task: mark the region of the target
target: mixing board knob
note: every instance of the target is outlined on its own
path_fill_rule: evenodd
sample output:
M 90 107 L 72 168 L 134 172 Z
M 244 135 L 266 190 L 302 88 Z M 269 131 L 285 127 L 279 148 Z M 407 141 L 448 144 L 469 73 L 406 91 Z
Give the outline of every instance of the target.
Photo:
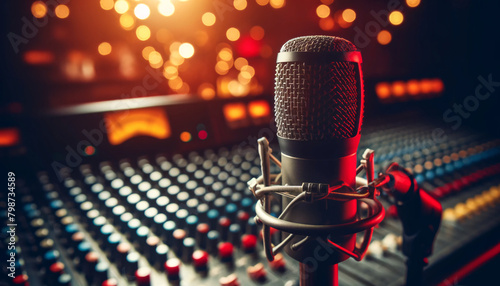
M 193 215 L 191 215 L 186 218 L 187 234 L 188 236 L 195 237 L 196 233 L 196 228 L 198 224 L 199 221 L 197 216 Z
M 17 276 L 12 280 L 12 281 L 14 285 L 27 286 L 29 286 L 28 280 L 28 276 L 26 274 L 22 274 Z
M 391 233 L 385 236 L 382 241 L 382 246 L 384 250 L 388 250 L 394 252 L 396 251 L 398 246 L 397 241 L 397 236 Z
M 368 248 L 367 255 L 380 259 L 383 257 L 383 249 L 382 244 L 381 242 L 377 240 L 373 240 L 370 244 Z
M 183 242 L 186 237 L 186 231 L 185 231 L 182 229 L 176 229 L 173 233 L 173 239 L 174 237 L 173 245 L 173 249 L 179 258 L 180 257 L 182 256 L 183 246 Z
M 95 272 L 93 280 L 95 285 L 100 285 L 105 281 L 107 281 L 108 276 L 108 272 L 110 267 L 109 263 L 104 261 L 100 261 L 95 267 Z
M 237 277 L 236 274 L 233 273 L 228 276 L 220 278 L 219 281 L 220 285 L 223 286 L 238 286 L 240 285 Z
M 257 238 L 255 235 L 251 234 L 245 234 L 247 235 L 243 235 L 241 239 L 241 243 L 243 250 L 247 253 L 251 253 L 255 252 L 256 247 L 257 243 Z
M 455 212 L 453 208 L 448 208 L 444 210 L 443 215 L 443 220 L 446 221 L 453 222 L 457 220 L 457 218 L 455 214 Z
M 229 228 L 229 232 L 228 241 L 232 243 L 234 246 L 238 246 L 240 245 L 241 235 L 241 228 L 239 224 L 231 224 Z
M 177 228 L 177 226 L 175 222 L 171 220 L 167 221 L 163 224 L 163 233 L 162 237 L 166 243 L 170 245 L 173 244 L 173 233 Z
M 279 254 L 276 254 L 273 261 L 271 262 L 269 262 L 269 264 L 273 270 L 280 272 L 282 272 L 284 271 L 286 266 L 286 262 L 284 259 L 283 255 L 281 253 L 277 253 Z
M 229 228 L 231 224 L 231 220 L 226 217 L 221 217 L 218 222 L 218 228 L 217 228 L 221 236 L 221 240 L 226 241 L 228 240 L 228 236 Z
M 85 255 L 84 264 L 83 262 L 82 269 L 84 274 L 88 281 L 93 281 L 93 280 L 95 276 L 95 268 L 99 261 L 99 255 L 97 252 L 91 251 Z
M 202 250 L 197 250 L 193 252 L 192 256 L 192 260 L 194 265 L 196 269 L 200 270 L 205 269 L 207 268 L 209 256 L 207 252 Z
M 63 274 L 65 267 L 63 263 L 61 262 L 56 262 L 52 264 L 51 264 L 48 270 L 47 275 L 47 280 L 53 282 L 51 283 L 56 283 L 61 275 Z
M 207 237 L 208 241 L 207 242 L 207 250 L 210 254 L 215 255 L 217 252 L 217 245 L 219 241 L 219 232 L 215 230 L 212 230 L 208 232 Z
M 132 247 L 129 243 L 125 242 L 121 242 L 117 247 L 117 255 L 114 262 L 117 263 L 119 269 L 125 266 L 125 261 L 129 252 L 131 251 Z
M 209 231 L 209 225 L 205 223 L 200 223 L 196 228 L 196 239 L 198 243 L 198 246 L 202 249 L 206 249 L 207 245 L 207 235 Z
M 151 285 L 150 278 L 151 271 L 150 268 L 146 267 L 140 267 L 135 273 L 135 277 L 137 285 L 138 286 L 149 286 Z
M 229 242 L 223 242 L 218 245 L 218 254 L 219 258 L 223 261 L 231 261 L 233 257 L 233 245 Z
M 133 281 L 134 279 L 134 274 L 138 268 L 138 262 L 140 257 L 139 253 L 134 251 L 129 253 L 126 258 L 125 265 L 124 269 L 125 273 L 122 273 L 127 277 L 129 281 Z
M 70 275 L 66 273 L 62 273 L 64 274 L 60 275 L 57 281 L 57 286 L 70 286 L 71 284 L 72 279 L 71 275 Z
M 161 244 L 157 246 L 155 250 L 155 254 L 153 257 L 153 259 L 152 264 L 157 268 L 164 265 L 165 261 L 166 262 L 169 250 L 169 248 L 168 246 L 164 244 Z
M 194 251 L 194 249 L 196 242 L 194 238 L 188 237 L 183 240 L 183 247 L 182 256 L 184 261 L 191 261 L 192 256 Z
M 260 282 L 265 281 L 267 274 L 263 264 L 261 263 L 255 264 L 257 265 L 247 267 L 247 273 L 252 280 Z
M 165 270 L 167 274 L 168 279 L 172 281 L 178 280 L 181 278 L 179 277 L 180 271 L 180 267 L 181 263 L 179 259 L 175 258 L 171 258 L 165 262 Z
M 111 278 L 109 279 L 108 279 L 101 284 L 101 286 L 118 286 L 118 282 L 115 278 Z

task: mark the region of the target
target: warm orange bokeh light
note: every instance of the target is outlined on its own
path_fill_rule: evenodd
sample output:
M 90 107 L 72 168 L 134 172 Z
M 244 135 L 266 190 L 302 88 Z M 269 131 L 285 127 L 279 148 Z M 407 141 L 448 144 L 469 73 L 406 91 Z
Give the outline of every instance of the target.
M 215 24 L 216 20 L 216 18 L 214 14 L 210 12 L 205 12 L 202 17 L 202 21 L 205 26 L 211 26 Z
M 231 27 L 226 32 L 226 36 L 228 40 L 233 41 L 237 41 L 240 37 L 240 32 L 237 28 Z
M 334 23 L 335 25 L 334 19 L 331 17 L 326 17 L 328 18 L 323 18 L 319 20 L 319 25 L 322 30 L 327 31 L 332 30 L 334 27 Z
M 348 23 L 352 23 L 356 18 L 356 14 L 354 10 L 350 9 L 345 9 L 342 13 L 342 17 L 344 21 Z
M 54 60 L 54 54 L 51 52 L 47 51 L 35 50 L 31 50 L 23 54 L 23 60 L 27 63 L 33 65 L 51 64 Z
M 418 81 L 416 80 L 409 80 L 407 83 L 407 87 L 406 87 L 408 94 L 412 95 L 416 95 L 420 94 L 420 85 Z
M 99 54 L 104 55 L 102 56 L 108 55 L 110 54 L 112 50 L 112 46 L 107 42 L 101 42 L 103 43 L 99 44 L 98 49 Z
M 396 97 L 400 97 L 404 95 L 405 95 L 406 91 L 406 87 L 404 82 L 400 81 L 395 81 L 397 82 L 393 82 L 392 87 L 392 94 Z
M 148 18 L 150 14 L 150 10 L 148 6 L 146 4 L 140 3 L 134 9 L 134 13 L 137 18 L 143 20 Z
M 190 133 L 186 131 L 185 131 L 180 134 L 180 140 L 183 142 L 187 142 L 191 141 L 192 137 L 191 133 Z
M 228 123 L 243 120 L 247 118 L 246 108 L 244 104 L 242 103 L 229 103 L 231 104 L 227 104 L 223 107 L 223 111 L 225 118 Z
M 399 11 L 396 10 L 396 11 L 391 12 L 389 16 L 389 20 L 391 24 L 395 25 L 399 25 L 403 22 L 404 18 L 403 14 Z
M 37 18 L 42 18 L 46 16 L 47 12 L 47 7 L 45 3 L 41 1 L 35 1 L 31 6 L 31 11 L 34 17 Z
M 429 93 L 433 92 L 433 85 L 431 80 L 427 79 L 422 79 L 420 82 L 420 89 L 422 94 L 429 94 Z
M 55 9 L 55 13 L 58 18 L 64 19 L 68 17 L 70 13 L 68 6 L 64 5 L 58 5 Z
M 432 92 L 437 93 L 442 93 L 444 89 L 444 84 L 441 79 L 437 78 L 438 79 L 432 79 L 431 82 L 432 88 Z
M 322 5 L 324 4 L 320 5 L 316 8 L 316 13 L 319 18 L 325 18 L 329 16 L 330 14 L 330 8 L 326 5 Z
M 184 58 L 191 58 L 194 54 L 195 51 L 193 45 L 189 43 L 184 43 L 180 45 L 179 50 L 179 54 Z
M 377 36 L 377 40 L 381 45 L 385 45 L 389 44 L 392 40 L 392 36 L 390 32 L 386 30 L 383 30 L 379 32 Z
M 119 20 L 121 25 L 123 29 L 127 30 L 131 30 L 133 27 L 135 23 L 135 21 L 133 17 L 129 14 L 126 13 L 121 15 Z
M 408 6 L 414 8 L 412 7 L 417 7 L 420 3 L 422 1 L 418 0 L 406 0 L 406 3 Z
M 18 129 L 14 128 L 3 128 L 5 129 L 0 129 L 0 147 L 8 147 L 16 145 L 20 142 L 20 133 Z
M 100 0 L 100 5 L 103 10 L 112 10 L 114 6 L 114 1 L 112 0 Z
M 253 26 L 250 30 L 250 35 L 252 38 L 253 39 L 258 41 L 263 39 L 265 33 L 264 29 L 260 26 Z
M 257 118 L 268 117 L 270 114 L 270 107 L 268 102 L 264 100 L 260 100 L 258 101 L 254 101 L 250 103 L 249 104 L 249 113 L 252 118 Z
M 390 85 L 389 84 L 385 82 L 381 82 L 376 85 L 375 90 L 378 97 L 378 98 L 383 99 L 390 97 L 391 93 Z
M 139 40 L 144 41 L 148 40 L 150 38 L 151 34 L 150 30 L 147 26 L 143 25 L 140 25 L 136 30 L 136 35 Z
M 136 136 L 143 135 L 153 137 L 160 139 L 165 139 L 171 136 L 171 128 L 166 114 L 164 110 L 160 108 L 149 108 L 145 109 L 134 109 L 125 111 L 115 112 L 105 114 L 106 126 L 108 133 L 108 139 L 111 145 L 118 145 Z
M 208 83 L 204 83 L 199 86 L 198 91 L 199 94 L 203 99 L 208 100 L 213 99 L 215 96 L 215 90 L 212 84 Z
M 276 8 L 274 9 L 278 9 L 284 7 L 286 3 L 285 4 L 285 0 L 270 0 L 269 2 L 271 7 Z
M 160 14 L 167 17 L 173 15 L 175 11 L 175 6 L 169 1 L 160 1 L 160 2 L 158 5 L 158 10 Z
M 244 10 L 247 6 L 247 1 L 245 0 L 234 0 L 233 3 L 233 5 L 235 9 L 240 11 Z
M 115 2 L 114 8 L 117 13 L 122 14 L 128 11 L 129 9 L 129 3 L 127 1 L 123 0 L 119 0 Z

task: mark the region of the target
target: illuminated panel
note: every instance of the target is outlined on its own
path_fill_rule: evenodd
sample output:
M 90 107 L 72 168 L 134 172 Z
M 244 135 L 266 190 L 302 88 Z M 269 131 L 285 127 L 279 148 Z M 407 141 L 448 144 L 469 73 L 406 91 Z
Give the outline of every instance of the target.
M 263 100 L 258 100 L 260 101 L 254 101 L 250 103 L 248 107 L 250 116 L 253 118 L 266 118 L 270 116 L 270 108 L 268 102 L 267 102 Z
M 148 108 L 146 109 L 130 110 L 108 113 L 105 114 L 106 126 L 108 133 L 108 139 L 111 145 L 118 145 L 131 138 L 138 136 L 149 136 L 161 139 L 165 139 L 171 136 L 171 128 L 166 114 L 164 110 L 160 108 Z
M 230 103 L 223 106 L 223 112 L 225 119 L 227 123 L 231 128 L 235 128 L 240 127 L 244 125 L 246 125 L 248 116 L 247 113 L 246 106 L 242 103 Z
M 15 128 L 3 128 L 5 129 L 0 129 L 0 147 L 10 147 L 19 144 L 20 140 L 20 137 L 19 130 Z

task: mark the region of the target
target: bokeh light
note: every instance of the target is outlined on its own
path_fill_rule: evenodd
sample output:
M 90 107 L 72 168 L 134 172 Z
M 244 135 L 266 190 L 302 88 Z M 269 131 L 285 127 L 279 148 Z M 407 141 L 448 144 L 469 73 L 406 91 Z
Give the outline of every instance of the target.
M 57 17 L 61 19 L 64 19 L 68 17 L 70 13 L 69 7 L 65 5 L 58 5 L 57 7 L 56 5 L 55 11 L 54 11 Z
M 226 32 L 226 36 L 228 40 L 233 41 L 237 41 L 240 37 L 240 32 L 237 28 L 231 27 Z
M 386 45 L 390 43 L 392 39 L 392 36 L 390 32 L 386 30 L 383 30 L 379 32 L 377 36 L 377 41 L 382 45 Z
M 193 45 L 189 43 L 184 43 L 180 45 L 179 50 L 179 54 L 184 58 L 191 58 L 194 54 L 195 51 Z
M 143 25 L 140 25 L 136 30 L 136 35 L 139 40 L 144 41 L 148 40 L 149 39 L 151 35 L 151 31 L 150 30 L 147 26 Z
M 173 15 L 175 11 L 175 6 L 169 1 L 161 1 L 158 5 L 158 10 L 160 14 L 167 17 Z
M 399 25 L 403 22 L 404 18 L 403 14 L 399 11 L 396 10 L 396 11 L 391 12 L 389 16 L 389 20 L 391 24 L 395 25 Z
M 37 18 L 42 18 L 46 16 L 47 12 L 47 7 L 45 3 L 41 1 L 35 1 L 31 6 L 31 11 L 34 17 Z
M 154 51 L 156 50 L 151 46 L 146 46 L 148 47 L 143 48 L 142 52 L 142 56 L 144 59 L 149 61 L 149 54 Z
M 216 20 L 216 18 L 214 14 L 210 12 L 207 12 L 203 14 L 202 19 L 202 23 L 206 26 L 211 26 L 215 24 Z
M 269 4 L 269 0 L 256 0 L 257 4 L 261 6 L 265 6 L 265 5 Z
M 406 3 L 408 6 L 413 8 L 418 6 L 419 5 L 421 1 L 419 0 L 406 0 Z
M 233 5 L 235 9 L 240 11 L 244 10 L 247 6 L 247 1 L 245 0 L 234 0 L 233 3 Z
M 148 6 L 146 4 L 140 3 L 135 7 L 134 12 L 135 16 L 139 19 L 143 20 L 148 18 L 150 14 L 150 10 Z
M 103 42 L 99 44 L 98 49 L 99 54 L 104 55 L 102 56 L 108 55 L 110 54 L 112 50 L 112 46 L 107 42 Z
M 284 7 L 286 3 L 285 0 L 270 0 L 269 2 L 270 6 L 276 9 L 278 9 Z
M 112 10 L 114 6 L 114 1 L 112 0 L 100 0 L 100 5 L 103 10 Z
M 342 13 L 342 17 L 344 21 L 348 23 L 352 23 L 356 18 L 356 14 L 354 10 L 350 9 L 345 9 Z
M 199 93 L 201 97 L 206 100 L 210 100 L 214 98 L 215 96 L 215 90 L 213 85 L 209 83 L 204 83 L 200 85 L 198 89 L 198 95 Z
M 121 15 L 119 20 L 121 25 L 123 29 L 127 30 L 131 30 L 133 27 L 135 23 L 135 21 L 133 17 L 129 14 L 125 13 Z
M 397 97 L 401 97 L 401 96 L 405 95 L 406 91 L 406 86 L 404 82 L 400 81 L 395 81 L 397 82 L 393 82 L 391 89 L 392 90 L 392 94 Z
M 385 82 L 381 82 L 383 83 L 378 83 L 375 88 L 377 96 L 381 99 L 385 99 L 391 96 L 391 89 L 389 84 Z
M 325 31 L 329 31 L 333 29 L 335 23 L 333 18 L 332 17 L 328 17 L 326 18 L 321 18 L 319 21 L 319 25 L 321 29 Z
M 263 39 L 265 33 L 264 29 L 260 26 L 253 26 L 250 30 L 250 34 L 251 38 L 258 41 Z
M 114 8 L 117 13 L 122 14 L 128 11 L 129 9 L 129 3 L 127 1 L 123 0 L 119 0 L 115 2 L 114 7 Z
M 319 18 L 325 18 L 329 16 L 330 14 L 330 9 L 327 5 L 321 4 L 323 5 L 319 5 L 316 9 L 316 13 Z

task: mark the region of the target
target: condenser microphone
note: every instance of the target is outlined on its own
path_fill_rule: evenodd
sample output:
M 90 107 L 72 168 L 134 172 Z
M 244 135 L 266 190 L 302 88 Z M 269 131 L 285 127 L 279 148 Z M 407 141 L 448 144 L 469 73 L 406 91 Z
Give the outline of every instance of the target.
M 277 57 L 277 64 L 275 76 L 275 116 L 278 140 L 281 151 L 281 163 L 282 185 L 302 185 L 305 181 L 333 185 L 341 182 L 355 189 L 357 159 L 356 152 L 359 144 L 363 113 L 364 95 L 361 67 L 361 54 L 352 43 L 342 38 L 329 36 L 306 36 L 292 39 L 283 45 Z M 333 251 L 322 245 L 321 241 L 328 240 L 350 251 L 355 249 L 356 235 L 331 233 L 318 239 L 305 239 L 305 235 L 295 235 L 284 249 L 289 256 L 300 262 L 301 285 L 337 285 L 337 263 L 346 260 L 349 256 L 339 251 Z M 282 219 L 302 224 L 321 225 L 343 224 L 355 222 L 357 218 L 357 200 L 321 200 L 294 204 Z M 284 196 L 282 203 L 285 209 L 293 198 Z M 300 247 L 292 248 L 293 244 L 300 244 Z M 283 238 L 289 235 L 285 232 Z

